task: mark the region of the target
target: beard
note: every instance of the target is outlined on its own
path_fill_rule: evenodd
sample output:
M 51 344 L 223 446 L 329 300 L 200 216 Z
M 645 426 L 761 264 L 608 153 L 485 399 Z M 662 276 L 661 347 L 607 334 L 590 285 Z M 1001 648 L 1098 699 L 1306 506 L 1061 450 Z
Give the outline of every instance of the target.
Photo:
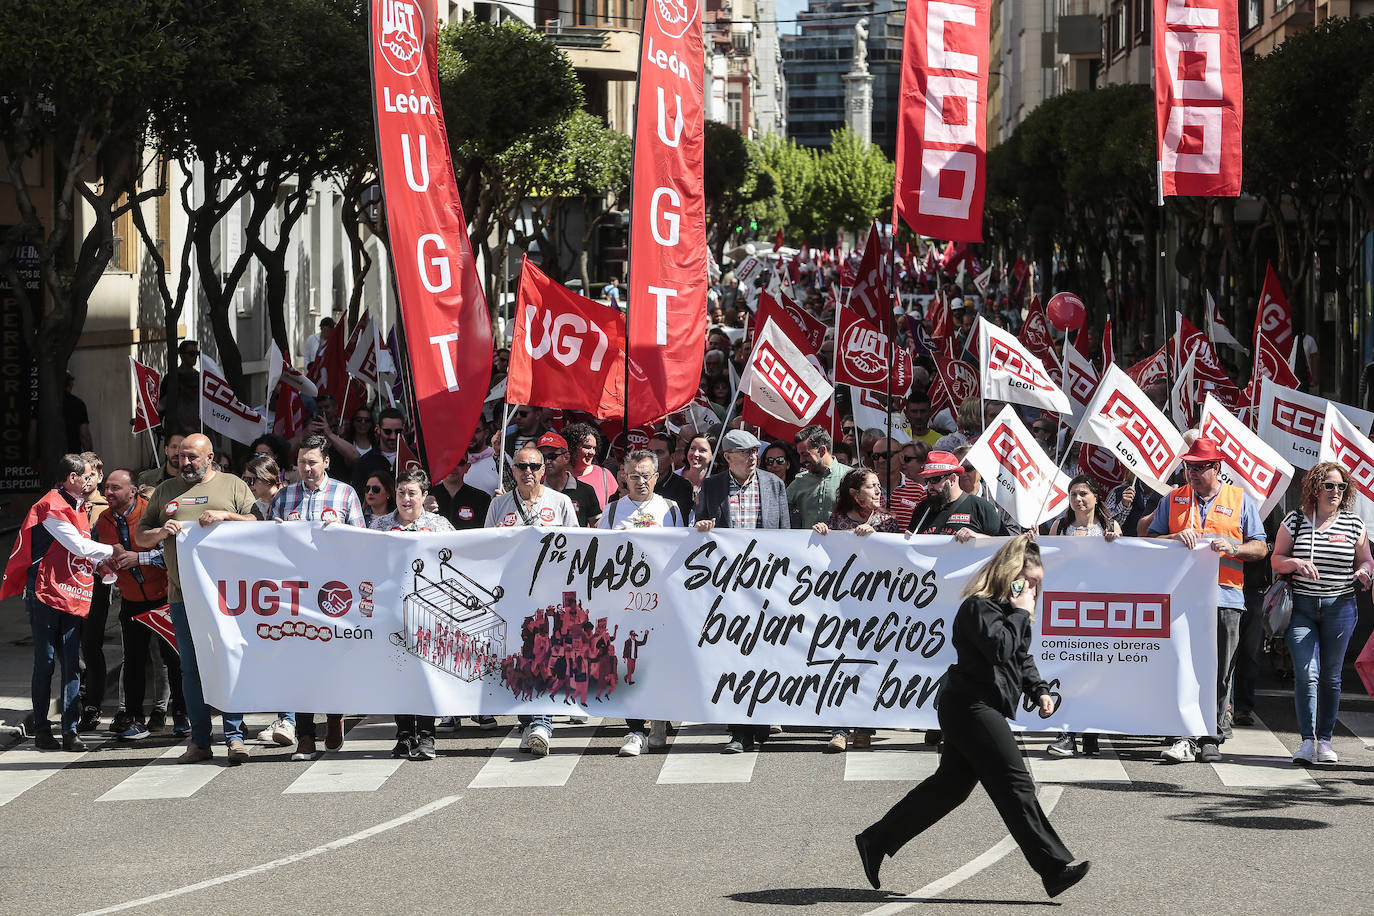
M 204 481 L 209 467 L 200 468 L 194 465 L 189 465 L 182 468 L 181 475 L 182 479 L 187 482 L 193 484 L 197 484 Z

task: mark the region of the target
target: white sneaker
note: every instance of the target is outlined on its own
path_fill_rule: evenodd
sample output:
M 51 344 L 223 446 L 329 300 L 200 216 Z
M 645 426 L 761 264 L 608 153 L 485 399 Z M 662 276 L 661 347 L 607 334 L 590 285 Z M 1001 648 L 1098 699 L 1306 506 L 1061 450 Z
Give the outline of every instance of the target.
M 1323 740 L 1319 739 L 1316 743 L 1316 758 L 1319 763 L 1335 763 L 1339 759 L 1329 740 Z
M 547 757 L 550 751 L 549 742 L 551 735 L 551 730 L 544 724 L 531 724 L 527 730 L 528 734 L 527 739 L 529 752 L 536 757 Z
M 529 742 L 532 726 L 533 725 L 525 727 L 522 731 L 518 750 L 522 752 L 529 752 L 530 748 Z
M 1301 744 L 1300 748 L 1293 755 L 1292 762 L 1296 764 L 1311 764 L 1315 762 L 1316 752 L 1313 739 L 1304 739 Z
M 266 743 L 284 746 L 290 746 L 296 742 L 294 725 L 283 718 L 278 717 L 268 726 L 257 734 L 257 740 Z
M 667 721 L 656 720 L 651 723 L 648 741 L 648 746 L 652 749 L 667 747 Z
M 1188 738 L 1179 738 L 1167 749 L 1162 752 L 1162 758 L 1168 761 L 1178 763 L 1195 761 L 1197 752 L 1192 740 Z
M 631 732 L 618 752 L 618 756 L 625 757 L 632 757 L 640 755 L 644 745 L 644 736 L 638 732 Z

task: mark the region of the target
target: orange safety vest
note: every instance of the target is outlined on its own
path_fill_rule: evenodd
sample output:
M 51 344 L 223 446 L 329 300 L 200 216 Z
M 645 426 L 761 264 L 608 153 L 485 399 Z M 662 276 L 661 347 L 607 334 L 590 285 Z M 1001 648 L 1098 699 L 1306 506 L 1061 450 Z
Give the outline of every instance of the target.
M 1167 498 L 1169 513 L 1169 530 L 1171 534 L 1189 530 L 1226 537 L 1239 545 L 1244 540 L 1240 523 L 1244 497 L 1243 489 L 1236 486 L 1223 484 L 1208 513 L 1205 525 L 1200 523 L 1196 497 L 1190 486 L 1184 485 L 1170 492 Z M 1220 556 L 1219 585 L 1241 589 L 1244 583 L 1243 564 L 1232 556 Z
M 136 566 L 117 572 L 120 595 L 131 600 L 152 601 L 165 600 L 167 593 L 167 575 L 164 568 L 153 566 Z M 108 508 L 97 517 L 94 528 L 94 538 L 100 542 L 115 545 L 120 543 L 117 525 L 114 520 L 114 510 Z M 131 538 L 148 506 L 148 498 L 138 493 L 134 502 L 125 518 L 130 532 Z M 137 544 L 131 544 L 129 549 L 138 550 Z M 133 575 L 136 569 L 139 576 Z

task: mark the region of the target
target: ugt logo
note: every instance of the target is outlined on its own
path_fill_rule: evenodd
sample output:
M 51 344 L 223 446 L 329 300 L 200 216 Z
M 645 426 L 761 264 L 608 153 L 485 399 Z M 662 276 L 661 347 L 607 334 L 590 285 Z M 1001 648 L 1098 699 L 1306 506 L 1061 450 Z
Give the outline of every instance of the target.
M 378 33 L 378 48 L 382 57 L 398 76 L 411 76 L 417 72 L 423 60 L 424 32 L 425 25 L 421 10 L 415 0 L 382 0 L 380 7 L 381 24 Z

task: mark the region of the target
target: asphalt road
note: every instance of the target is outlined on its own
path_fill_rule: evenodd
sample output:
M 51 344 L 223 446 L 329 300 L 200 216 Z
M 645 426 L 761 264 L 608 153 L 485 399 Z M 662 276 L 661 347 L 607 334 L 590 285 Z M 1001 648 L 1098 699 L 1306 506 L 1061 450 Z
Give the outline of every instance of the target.
M 554 753 L 541 761 L 517 753 L 510 728 L 440 734 L 440 759 L 426 763 L 390 760 L 390 727 L 377 720 L 353 721 L 345 748 L 313 763 L 289 762 L 289 751 L 253 744 L 251 762 L 235 768 L 216 763 L 178 768 L 170 736 L 127 745 L 110 739 L 80 757 L 37 753 L 27 741 L 0 753 L 0 913 L 76 913 L 129 904 L 139 913 L 318 912 L 641 913 L 853 914 L 911 912 L 1001 913 L 1050 907 L 1070 912 L 1374 912 L 1367 859 L 1374 792 L 1374 703 L 1348 696 L 1335 743 L 1342 762 L 1301 772 L 1282 756 L 1297 746 L 1290 699 L 1275 692 L 1263 698 L 1257 727 L 1239 730 L 1223 765 L 1161 763 L 1158 741 L 1112 739 L 1098 760 L 1050 760 L 1039 735 L 1023 742 L 1053 824 L 1076 855 L 1094 861 L 1090 877 L 1058 900 L 1049 901 L 982 792 L 883 866 L 884 892 L 867 889 L 851 836 L 886 810 L 936 760 L 915 733 L 880 732 L 873 750 L 826 755 L 821 734 L 786 732 L 758 754 L 724 758 L 714 751 L 726 739 L 718 727 L 685 727 L 668 750 L 618 759 L 622 722 L 559 725 Z

